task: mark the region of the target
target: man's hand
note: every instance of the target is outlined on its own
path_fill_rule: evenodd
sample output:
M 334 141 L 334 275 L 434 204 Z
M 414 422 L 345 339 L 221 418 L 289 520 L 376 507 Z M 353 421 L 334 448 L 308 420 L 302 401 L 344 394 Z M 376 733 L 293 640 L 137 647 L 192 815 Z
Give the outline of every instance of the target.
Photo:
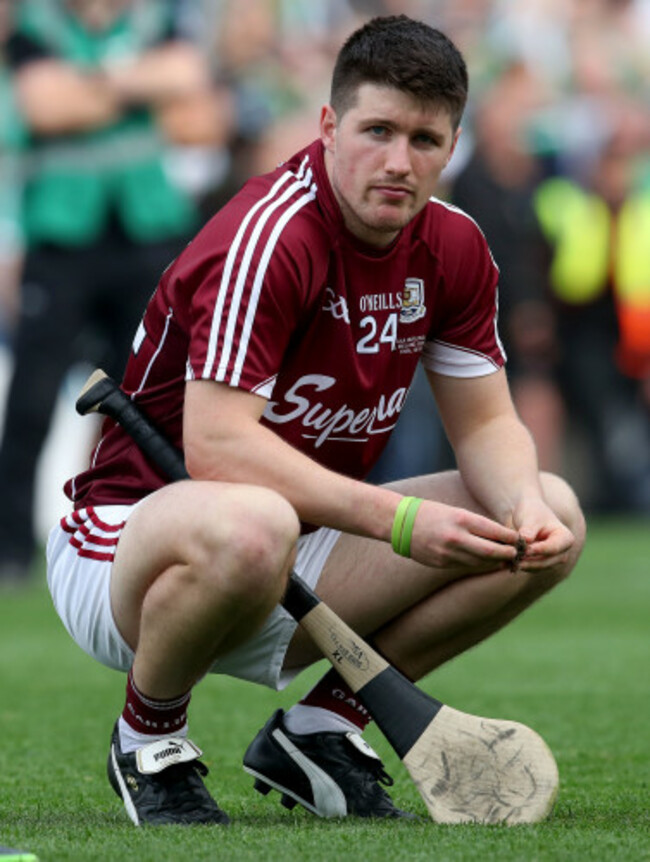
M 557 517 L 544 501 L 535 499 L 522 502 L 513 513 L 513 524 L 522 540 L 526 543 L 525 551 L 516 564 L 515 570 L 519 569 L 530 572 L 548 571 L 566 562 L 568 552 L 574 543 L 575 539 L 572 533 Z
M 504 526 L 491 519 L 464 509 L 426 500 L 421 505 L 416 516 L 411 544 L 411 557 L 421 563 L 439 568 L 458 571 L 458 575 L 485 573 L 511 566 L 516 558 L 519 534 L 516 529 Z

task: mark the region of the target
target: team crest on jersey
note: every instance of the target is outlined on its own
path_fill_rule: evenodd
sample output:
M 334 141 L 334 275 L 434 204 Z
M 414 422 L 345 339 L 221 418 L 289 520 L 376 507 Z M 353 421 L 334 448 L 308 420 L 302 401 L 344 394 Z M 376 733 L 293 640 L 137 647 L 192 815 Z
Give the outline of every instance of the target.
M 402 302 L 400 312 L 400 322 L 405 323 L 412 323 L 422 318 L 426 312 L 426 307 L 424 303 L 424 283 L 422 279 L 412 278 L 407 278 L 402 296 Z

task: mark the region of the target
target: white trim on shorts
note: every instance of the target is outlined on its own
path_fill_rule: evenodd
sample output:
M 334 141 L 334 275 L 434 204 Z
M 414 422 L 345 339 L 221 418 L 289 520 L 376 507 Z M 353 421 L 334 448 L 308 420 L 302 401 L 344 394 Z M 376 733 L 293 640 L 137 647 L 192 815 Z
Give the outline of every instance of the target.
M 47 579 L 54 606 L 66 629 L 75 642 L 91 657 L 110 668 L 127 672 L 133 664 L 134 654 L 118 630 L 111 610 L 109 589 L 111 569 L 115 551 L 122 529 L 137 504 L 90 507 L 76 511 L 65 517 L 51 530 L 47 545 Z M 257 635 L 218 659 L 210 671 L 254 682 L 279 690 L 285 688 L 300 672 L 300 668 L 282 669 L 284 658 L 297 624 L 284 608 L 276 606 Z M 323 528 L 299 538 L 297 558 L 293 568 L 312 589 L 316 587 L 326 561 L 340 534 L 337 530 Z

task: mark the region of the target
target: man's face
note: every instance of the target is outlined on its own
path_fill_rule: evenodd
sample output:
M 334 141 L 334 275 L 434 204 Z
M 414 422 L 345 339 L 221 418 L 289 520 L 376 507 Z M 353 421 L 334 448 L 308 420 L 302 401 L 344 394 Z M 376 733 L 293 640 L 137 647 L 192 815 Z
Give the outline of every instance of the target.
M 356 103 L 338 119 L 331 106 L 324 106 L 321 115 L 321 138 L 325 146 L 327 171 L 348 229 L 359 238 L 373 245 L 382 246 L 389 244 L 403 227 L 425 206 L 453 152 L 459 132 L 454 133 L 449 112 L 441 106 L 421 103 L 408 94 L 393 88 L 364 83 L 358 90 Z

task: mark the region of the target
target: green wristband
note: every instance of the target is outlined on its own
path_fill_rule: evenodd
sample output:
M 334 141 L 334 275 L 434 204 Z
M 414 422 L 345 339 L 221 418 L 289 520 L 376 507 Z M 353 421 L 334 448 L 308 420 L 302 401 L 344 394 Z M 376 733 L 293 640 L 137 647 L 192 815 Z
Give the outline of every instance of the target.
M 401 538 L 399 554 L 405 557 L 410 557 L 412 535 L 416 516 L 418 510 L 423 501 L 421 498 L 412 498 L 405 515 Z
M 391 535 L 391 542 L 393 550 L 401 556 L 410 557 L 410 553 L 411 541 L 416 514 L 423 500 L 416 497 L 408 496 L 402 498 L 396 510 Z
M 391 543 L 394 551 L 399 554 L 399 551 L 403 529 L 404 521 L 409 504 L 414 498 L 409 496 L 405 496 L 400 501 L 397 507 L 394 518 L 391 535 Z

